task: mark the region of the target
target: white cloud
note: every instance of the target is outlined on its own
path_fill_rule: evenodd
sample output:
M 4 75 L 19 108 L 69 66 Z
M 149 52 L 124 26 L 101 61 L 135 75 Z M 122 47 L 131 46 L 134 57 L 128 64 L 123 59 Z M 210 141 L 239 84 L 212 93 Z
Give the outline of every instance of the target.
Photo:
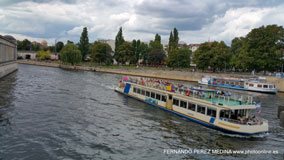
M 89 34 L 89 38 L 91 42 L 99 38 L 114 39 L 119 27 L 123 26 L 124 36 L 127 40 L 138 39 L 145 41 L 150 40 L 154 38 L 155 32 L 161 34 L 163 43 L 167 43 L 170 31 L 173 27 L 177 27 L 180 31 L 180 40 L 190 43 L 198 43 L 206 41 L 210 38 L 212 40 L 223 40 L 228 43 L 236 36 L 244 36 L 253 28 L 263 25 L 272 24 L 284 25 L 284 5 L 279 5 L 274 1 L 275 5 L 269 5 L 263 1 L 256 1 L 248 3 L 243 1 L 224 1 L 220 0 L 216 1 L 202 1 L 197 0 L 189 1 L 180 0 L 174 1 L 141 0 L 137 1 L 127 0 L 112 0 L 104 1 L 86 0 L 82 1 L 78 0 L 73 3 L 64 3 L 64 0 L 46 0 L 42 3 L 18 0 L 20 1 L 10 4 L 5 0 L 5 6 L 0 6 L 0 33 L 15 35 L 19 39 L 24 36 L 37 39 L 46 39 L 51 43 L 56 39 L 79 41 L 80 35 L 84 26 L 88 27 Z
M 246 8 L 248 7 L 240 8 L 236 8 L 227 10 L 223 16 L 214 16 L 214 21 L 211 23 L 204 26 L 201 30 L 197 31 L 193 31 L 183 32 L 190 38 L 183 37 L 187 41 L 191 41 L 197 43 L 203 42 L 210 39 L 211 40 L 224 41 L 228 44 L 230 44 L 232 39 L 236 37 L 244 36 L 254 28 L 259 27 L 263 25 L 275 24 L 284 26 L 284 20 L 280 17 L 284 17 L 284 7 L 282 4 L 281 6 L 268 8 Z

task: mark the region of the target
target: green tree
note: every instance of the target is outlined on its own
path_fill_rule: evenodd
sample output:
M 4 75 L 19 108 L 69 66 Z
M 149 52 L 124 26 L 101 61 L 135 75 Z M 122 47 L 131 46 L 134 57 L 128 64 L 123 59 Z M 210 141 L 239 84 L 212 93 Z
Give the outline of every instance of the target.
M 60 52 L 64 46 L 64 43 L 60 41 L 56 43 L 56 52 Z
M 40 51 L 36 54 L 36 58 L 39 60 L 49 60 L 51 58 L 51 54 L 50 51 L 42 51 L 44 50 Z
M 218 70 L 220 71 L 224 69 L 230 64 L 230 60 L 231 56 L 229 47 L 227 46 L 226 45 L 223 41 L 219 42 L 213 41 L 215 42 L 206 42 L 200 45 L 200 46 L 195 52 L 194 57 L 194 61 L 199 69 L 205 70 L 206 69 L 209 67 L 214 71 Z
M 60 59 L 65 63 L 69 63 L 73 65 L 80 63 L 82 61 L 82 57 L 81 52 L 76 45 L 72 44 L 73 43 L 69 43 L 67 44 L 63 47 L 63 48 L 60 53 Z
M 174 40 L 172 30 L 170 33 L 168 45 L 168 49 L 167 52 L 168 50 L 168 55 L 172 53 L 173 51 L 173 46 Z
M 115 38 L 115 55 L 118 50 L 119 46 L 123 44 L 125 41 L 123 36 L 122 27 L 120 27 L 118 32 Z
M 88 53 L 89 55 L 89 41 L 87 27 L 84 27 L 80 38 L 79 47 L 80 50 L 82 55 L 82 60 L 84 60 L 84 58 L 85 58 Z
M 40 44 L 34 41 L 33 43 L 32 41 L 32 51 L 39 51 L 40 49 Z
M 112 51 L 111 46 L 106 43 L 101 43 L 103 42 L 96 41 L 92 47 L 91 54 L 92 60 L 97 63 L 109 65 L 112 63 L 112 57 L 111 55 Z
M 135 53 L 133 52 L 133 48 L 131 43 L 127 42 L 122 43 L 117 49 L 116 56 L 116 61 L 121 64 L 126 64 L 124 63 L 129 62 L 131 65 L 131 61 L 132 63 L 134 58 L 135 60 Z
M 32 44 L 28 39 L 24 39 L 22 42 L 22 50 L 32 50 Z
M 181 48 L 177 50 L 175 50 L 176 53 L 171 54 L 168 58 L 167 60 L 168 64 L 168 66 L 173 67 L 182 68 L 186 68 L 190 67 L 190 57 L 192 53 L 188 48 L 184 47 Z
M 139 47 L 140 57 L 142 59 L 142 63 L 145 64 L 149 63 L 148 62 L 149 55 L 148 52 L 149 52 L 149 48 L 148 44 L 147 44 L 143 42 L 142 42 Z
M 156 65 L 160 65 L 164 63 L 165 57 L 165 53 L 163 49 L 163 45 L 161 43 L 161 38 L 159 34 L 156 34 L 155 37 L 154 41 L 150 41 L 149 46 L 149 51 L 147 59 L 148 63 L 149 64 Z
M 69 41 L 68 39 L 66 44 L 71 44 L 69 43 L 74 44 L 74 42 L 70 40 Z
M 173 49 L 177 49 L 178 47 L 179 38 L 178 34 L 178 30 L 175 28 L 174 27 L 173 34 Z
M 244 38 L 242 37 L 238 39 L 233 39 L 232 44 L 232 50 L 234 54 L 232 61 L 235 67 L 240 69 L 249 71 L 253 70 L 260 71 L 274 71 L 280 68 L 281 64 L 282 64 L 281 60 L 283 56 L 284 40 L 284 30 L 282 26 L 272 25 L 263 26 L 258 28 L 252 29 Z
M 170 32 L 170 34 L 168 46 L 168 52 L 167 65 L 170 67 L 183 67 L 179 65 L 179 62 L 176 62 L 180 56 L 179 54 L 178 56 L 179 50 L 178 46 L 179 40 L 178 31 L 175 27 L 173 30 L 173 31 Z

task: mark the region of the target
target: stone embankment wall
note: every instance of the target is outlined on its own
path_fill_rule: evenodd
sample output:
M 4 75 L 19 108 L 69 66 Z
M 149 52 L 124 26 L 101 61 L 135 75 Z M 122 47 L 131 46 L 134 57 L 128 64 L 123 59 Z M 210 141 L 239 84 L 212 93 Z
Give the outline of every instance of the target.
M 0 78 L 1 78 L 15 71 L 16 69 L 17 71 L 17 63 L 7 63 L 3 64 L 0 64 Z
M 16 39 L 15 39 L 11 36 L 1 36 L 0 34 L 0 78 L 1 78 L 11 73 L 16 70 L 17 70 L 17 65 L 16 61 L 17 57 L 17 48 Z

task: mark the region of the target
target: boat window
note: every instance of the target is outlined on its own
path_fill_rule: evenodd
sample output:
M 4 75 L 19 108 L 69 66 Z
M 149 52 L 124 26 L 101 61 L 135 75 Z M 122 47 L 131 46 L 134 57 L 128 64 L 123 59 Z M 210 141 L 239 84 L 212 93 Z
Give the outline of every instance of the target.
M 207 108 L 207 115 L 209 116 L 216 117 L 216 109 L 211 108 Z
M 151 98 L 155 98 L 155 93 L 153 92 L 151 92 Z
M 205 114 L 205 107 L 197 105 L 197 112 L 204 114 Z
M 150 92 L 148 91 L 146 91 L 146 96 L 149 97 L 150 97 Z
M 247 85 L 248 85 L 248 83 L 244 83 Z
M 255 86 L 253 84 L 249 84 L 250 88 L 251 87 Z
M 161 99 L 161 95 L 160 94 L 156 94 L 156 99 L 159 100 Z
M 137 91 L 136 87 L 134 87 L 133 90 L 134 93 L 138 92 Z
M 139 94 L 141 93 L 141 89 L 139 87 L 137 90 L 138 95 Z
M 194 111 L 196 110 L 196 105 L 191 103 L 188 103 L 188 109 Z
M 169 95 L 169 100 L 172 100 L 172 95 Z
M 269 85 L 269 88 L 273 88 L 273 86 L 271 85 Z
M 230 111 L 225 110 L 221 110 L 220 113 L 220 118 L 229 118 L 229 113 Z
M 263 85 L 263 88 L 268 88 L 268 85 Z
M 260 84 L 258 84 L 257 87 L 262 88 L 262 85 Z
M 177 106 L 179 106 L 179 100 L 174 98 L 173 100 L 173 104 Z
M 185 108 L 187 108 L 187 102 L 186 101 L 182 101 L 181 99 L 180 103 L 180 107 Z
M 145 95 L 145 90 L 142 90 L 141 94 L 144 95 Z
M 160 99 L 164 102 L 166 102 L 166 96 L 164 95 L 162 95 L 162 99 Z

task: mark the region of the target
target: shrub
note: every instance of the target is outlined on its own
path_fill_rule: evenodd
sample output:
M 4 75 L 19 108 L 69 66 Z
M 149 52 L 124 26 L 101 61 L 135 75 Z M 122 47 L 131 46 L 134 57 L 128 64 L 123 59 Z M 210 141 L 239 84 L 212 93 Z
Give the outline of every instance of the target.
M 65 63 L 69 63 L 73 65 L 76 64 L 80 63 L 82 60 L 82 56 L 80 51 L 77 46 L 71 43 L 70 43 L 66 45 L 65 45 L 61 51 L 60 53 L 60 57 L 61 61 Z

